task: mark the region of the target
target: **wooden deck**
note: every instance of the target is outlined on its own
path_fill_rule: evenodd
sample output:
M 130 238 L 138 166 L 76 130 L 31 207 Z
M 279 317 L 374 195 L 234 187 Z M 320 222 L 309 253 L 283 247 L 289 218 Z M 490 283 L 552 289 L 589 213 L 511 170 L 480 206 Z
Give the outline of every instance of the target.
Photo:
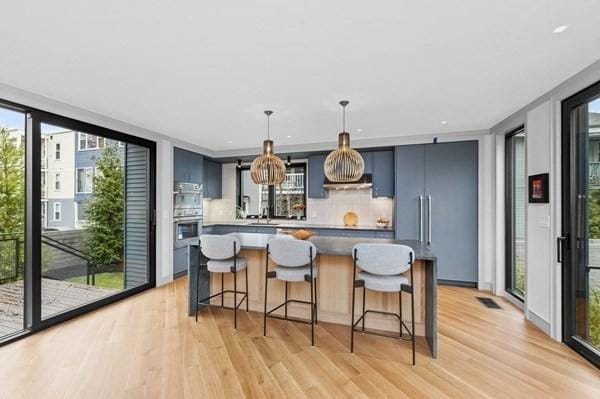
M 600 372 L 563 344 L 553 340 L 523 318 L 523 314 L 504 299 L 497 299 L 502 309 L 486 309 L 475 297 L 489 295 L 472 289 L 444 286 L 439 287 L 439 359 L 428 357 L 424 341 L 419 338 L 416 368 L 412 366 L 410 344 L 380 337 L 356 334 L 356 354 L 349 353 L 349 327 L 319 322 L 316 332 L 316 346 L 311 348 L 309 328 L 305 325 L 269 319 L 268 337 L 262 335 L 263 315 L 257 312 L 239 311 L 238 330 L 234 330 L 231 310 L 203 309 L 197 324 L 186 312 L 187 293 L 186 278 L 181 278 L 170 284 L 145 292 L 0 348 L 0 397 L 13 399 L 38 398 L 287 398 L 317 398 L 365 397 L 382 398 L 600 398 Z
M 117 290 L 85 285 L 71 282 L 48 279 L 43 278 L 42 281 L 42 317 L 44 318 L 99 299 L 118 292 Z M 4 284 L 0 285 L 0 337 L 19 331 L 23 329 L 23 310 L 24 306 L 23 301 L 24 296 L 23 281 Z

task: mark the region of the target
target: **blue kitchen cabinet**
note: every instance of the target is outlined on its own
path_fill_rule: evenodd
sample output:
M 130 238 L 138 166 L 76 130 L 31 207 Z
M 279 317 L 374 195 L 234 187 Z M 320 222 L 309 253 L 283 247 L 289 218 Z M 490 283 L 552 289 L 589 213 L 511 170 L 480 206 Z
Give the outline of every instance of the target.
M 328 194 L 327 190 L 323 188 L 323 184 L 325 179 L 324 166 L 326 155 L 310 155 L 308 158 L 308 198 L 313 198 L 318 199 L 323 198 L 327 198 Z
M 203 156 L 199 154 L 194 153 L 190 153 L 189 164 L 189 181 L 195 183 L 202 184 L 204 179 L 203 172 Z
M 395 147 L 395 225 L 396 239 L 411 239 L 423 241 L 437 257 L 438 280 L 442 282 L 476 285 L 478 278 L 478 143 L 473 141 L 401 146 Z
M 359 152 L 363 159 L 364 163 L 364 174 L 373 174 L 373 156 L 374 152 Z
M 174 148 L 174 181 L 188 181 L 189 176 L 188 173 L 188 152 L 184 150 L 178 148 Z
M 204 198 L 217 199 L 222 198 L 222 166 L 220 163 L 204 158 L 203 179 L 203 194 Z
M 203 156 L 199 154 L 178 148 L 174 148 L 174 177 L 175 181 L 191 182 L 201 184 L 203 180 Z
M 372 176 L 373 182 L 372 195 L 374 198 L 381 197 L 393 197 L 395 193 L 394 188 L 394 154 L 392 150 L 387 150 L 385 151 L 380 151 L 372 152 Z

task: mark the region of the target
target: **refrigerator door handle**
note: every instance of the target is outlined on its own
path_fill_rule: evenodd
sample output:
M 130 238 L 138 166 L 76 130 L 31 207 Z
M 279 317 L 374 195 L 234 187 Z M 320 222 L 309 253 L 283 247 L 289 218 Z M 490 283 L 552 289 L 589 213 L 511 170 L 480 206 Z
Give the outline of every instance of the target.
M 427 195 L 428 209 L 428 234 L 427 245 L 431 245 L 432 239 L 432 199 L 431 195 Z
M 419 239 L 422 243 L 424 240 L 423 232 L 424 228 L 423 225 L 424 221 L 423 216 L 424 209 L 423 208 L 423 197 L 421 194 L 419 197 Z

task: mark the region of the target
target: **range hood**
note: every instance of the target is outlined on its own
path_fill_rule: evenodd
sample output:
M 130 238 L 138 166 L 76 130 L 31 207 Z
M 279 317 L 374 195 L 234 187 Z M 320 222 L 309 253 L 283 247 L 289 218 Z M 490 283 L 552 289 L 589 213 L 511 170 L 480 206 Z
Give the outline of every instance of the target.
M 364 189 L 368 189 L 372 187 L 372 174 L 364 174 L 361 178 L 355 181 L 342 183 L 332 182 L 326 177 L 324 181 L 323 188 L 331 190 L 341 190 Z

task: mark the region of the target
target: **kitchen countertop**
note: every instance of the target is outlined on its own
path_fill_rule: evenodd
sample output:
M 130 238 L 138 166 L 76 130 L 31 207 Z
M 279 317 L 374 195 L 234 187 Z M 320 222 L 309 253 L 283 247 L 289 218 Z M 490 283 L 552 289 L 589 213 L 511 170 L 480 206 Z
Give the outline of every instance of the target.
M 420 260 L 435 260 L 436 258 L 426 245 L 417 240 L 400 240 L 376 238 L 340 237 L 335 237 L 313 236 L 307 240 L 311 242 L 317 247 L 318 254 L 343 255 L 351 256 L 353 246 L 359 243 L 388 243 L 405 245 L 411 247 L 415 253 L 415 259 Z M 239 238 L 242 249 L 265 249 L 269 240 L 278 237 L 274 234 L 246 233 L 229 233 L 235 235 Z M 196 242 L 190 245 L 197 245 Z
M 332 229 L 355 230 L 380 231 L 394 231 L 393 227 L 389 226 L 384 228 L 373 225 L 346 226 L 340 225 L 315 224 L 304 221 L 294 221 L 282 220 L 281 222 L 276 220 L 269 224 L 265 222 L 258 223 L 258 219 L 243 219 L 245 220 L 227 221 L 205 221 L 202 225 L 206 227 L 219 225 L 228 226 L 245 226 L 262 227 L 285 228 Z

